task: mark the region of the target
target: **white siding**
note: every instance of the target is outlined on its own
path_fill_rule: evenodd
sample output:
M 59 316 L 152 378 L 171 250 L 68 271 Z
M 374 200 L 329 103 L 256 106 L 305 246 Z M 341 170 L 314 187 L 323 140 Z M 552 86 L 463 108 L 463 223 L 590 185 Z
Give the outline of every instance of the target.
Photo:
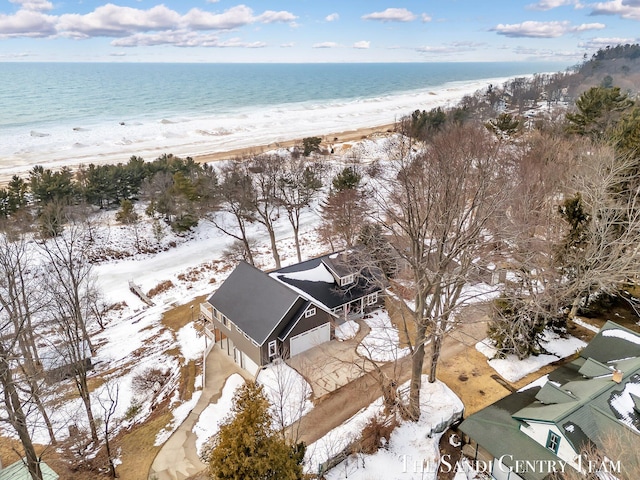
M 567 462 L 578 471 L 579 466 L 576 461 L 578 454 L 574 451 L 569 442 L 560 430 L 553 424 L 535 423 L 537 422 L 527 421 L 529 427 L 521 426 L 520 430 L 541 445 L 541 446 L 546 448 L 546 445 L 549 429 L 561 438 L 557 455 L 560 459 Z

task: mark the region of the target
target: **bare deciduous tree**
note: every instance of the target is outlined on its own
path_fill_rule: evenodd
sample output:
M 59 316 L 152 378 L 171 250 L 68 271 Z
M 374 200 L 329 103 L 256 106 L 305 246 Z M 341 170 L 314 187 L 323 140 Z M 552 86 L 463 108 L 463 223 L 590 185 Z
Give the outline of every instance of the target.
M 299 236 L 300 222 L 300 217 L 303 209 L 308 208 L 315 197 L 322 187 L 322 183 L 319 173 L 320 168 L 318 164 L 309 164 L 304 159 L 296 158 L 292 155 L 283 163 L 283 170 L 278 181 L 277 195 L 281 206 L 287 212 L 287 216 L 293 230 L 298 262 L 302 261 Z
M 581 238 L 579 242 L 568 243 L 562 251 L 562 263 L 567 280 L 564 284 L 565 297 L 571 302 L 570 320 L 574 318 L 582 302 L 588 303 L 591 295 L 599 293 L 616 294 L 623 283 L 640 275 L 640 191 L 636 188 L 637 180 L 632 173 L 635 162 L 633 158 L 615 156 L 613 149 L 606 147 L 595 147 L 585 154 L 574 178 L 575 191 L 579 191 L 579 207 L 586 216 L 581 227 Z
M 503 161 L 499 145 L 491 140 L 485 128 L 466 124 L 453 126 L 434 136 L 422 153 L 412 154 L 402 137 L 389 154 L 389 162 L 374 188 L 378 209 L 378 221 L 388 233 L 395 252 L 402 260 L 409 274 L 414 303 L 411 309 L 416 329 L 413 348 L 409 416 L 416 420 L 420 415 L 420 390 L 426 344 L 431 343 L 429 381 L 434 382 L 443 339 L 455 322 L 455 312 L 474 295 L 463 290 L 475 272 L 474 261 L 480 252 L 487 249 L 492 241 L 487 229 L 491 218 L 501 209 L 506 192 L 500 177 L 504 174 Z
M 246 166 L 249 175 L 255 187 L 247 193 L 254 193 L 250 199 L 255 215 L 255 220 L 264 226 L 268 233 L 271 246 L 272 255 L 277 269 L 281 268 L 281 261 L 277 246 L 275 230 L 275 225 L 279 217 L 280 203 L 277 196 L 278 190 L 278 182 L 282 172 L 281 164 L 283 159 L 278 156 L 274 155 L 260 155 L 251 159 Z
M 44 303 L 44 294 L 35 277 L 35 266 L 28 245 L 28 241 L 24 233 L 5 231 L 0 237 L 0 314 L 11 321 L 12 331 L 21 355 L 17 365 L 22 374 L 22 388 L 27 389 L 47 428 L 51 442 L 55 445 L 56 441 L 53 427 L 41 396 L 43 391 L 40 376 L 41 363 L 36 345 L 35 333 L 34 316 L 42 307 Z M 2 334 L 8 334 L 9 330 L 2 329 Z
M 88 327 L 93 318 L 92 301 L 95 297 L 94 289 L 96 284 L 92 281 L 92 267 L 86 256 L 88 248 L 87 232 L 83 222 L 67 210 L 67 224 L 64 234 L 51 238 L 41 243 L 41 249 L 48 262 L 47 284 L 50 295 L 50 312 L 62 343 L 55 347 L 72 368 L 74 381 L 85 408 L 93 442 L 98 443 L 97 429 L 91 406 L 91 399 L 87 379 L 87 359 L 95 353 L 89 336 Z
M 244 247 L 247 260 L 250 264 L 255 265 L 249 237 L 247 231 L 248 225 L 256 221 L 252 200 L 255 197 L 253 183 L 238 160 L 222 168 L 222 181 L 219 187 L 222 213 L 228 213 L 233 217 L 238 230 L 226 224 L 223 216 L 212 215 L 208 218 L 219 230 L 242 243 Z

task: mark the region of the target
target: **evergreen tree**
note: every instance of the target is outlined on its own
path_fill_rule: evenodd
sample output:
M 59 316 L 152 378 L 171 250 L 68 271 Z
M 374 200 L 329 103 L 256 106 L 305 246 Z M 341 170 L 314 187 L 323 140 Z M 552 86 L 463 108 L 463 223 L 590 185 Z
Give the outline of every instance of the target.
M 586 136 L 596 140 L 605 139 L 617 123 L 622 113 L 634 105 L 627 95 L 621 93 L 619 87 L 610 88 L 598 87 L 593 87 L 582 94 L 576 101 L 577 113 L 567 113 L 566 118 L 569 123 L 568 132 Z
M 320 152 L 320 148 L 321 138 L 319 137 L 307 137 L 303 139 L 303 153 L 305 157 L 309 156 L 312 152 Z
M 273 420 L 269 412 L 269 403 L 264 394 L 262 387 L 254 382 L 247 382 L 236 391 L 232 409 L 232 415 L 220 429 L 211 454 L 209 469 L 212 478 L 219 480 L 243 480 L 247 479 L 258 480 L 296 480 L 302 478 L 302 464 L 305 449 L 303 444 L 292 445 L 273 429 Z

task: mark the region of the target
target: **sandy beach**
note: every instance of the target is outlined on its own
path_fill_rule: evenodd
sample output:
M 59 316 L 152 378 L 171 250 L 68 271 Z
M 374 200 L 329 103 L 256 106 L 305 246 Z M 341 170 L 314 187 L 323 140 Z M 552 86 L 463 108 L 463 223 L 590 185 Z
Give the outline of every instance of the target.
M 192 155 L 193 159 L 200 163 L 206 163 L 244 157 L 258 154 L 281 148 L 290 148 L 296 145 L 302 145 L 302 138 L 296 138 L 288 140 L 273 142 L 265 144 L 257 144 L 235 149 L 222 149 L 212 152 Z M 322 147 L 328 147 L 332 145 L 359 141 L 377 135 L 386 134 L 394 130 L 394 124 L 387 124 L 321 135 L 316 135 L 322 138 Z M 13 175 L 17 174 L 26 180 L 29 175 L 28 171 L 11 171 L 7 173 L 0 173 L 0 186 L 6 186 Z M 97 156 L 86 158 L 86 163 L 102 164 L 114 163 L 114 158 Z M 65 163 L 47 165 L 54 170 L 61 168 Z M 190 156 L 175 153 L 174 155 L 183 157 Z M 76 168 L 76 165 L 69 165 L 72 169 Z M 172 153 L 170 150 L 165 153 Z
M 296 145 L 302 145 L 302 138 L 276 142 L 263 145 L 257 145 L 230 150 L 198 155 L 194 156 L 194 160 L 200 163 L 206 163 L 244 157 L 262 153 L 281 148 L 290 148 Z M 326 147 L 335 144 L 342 144 L 362 140 L 380 134 L 386 134 L 392 132 L 395 126 L 394 124 L 383 125 L 357 129 L 323 135 L 316 135 L 323 139 L 321 145 Z

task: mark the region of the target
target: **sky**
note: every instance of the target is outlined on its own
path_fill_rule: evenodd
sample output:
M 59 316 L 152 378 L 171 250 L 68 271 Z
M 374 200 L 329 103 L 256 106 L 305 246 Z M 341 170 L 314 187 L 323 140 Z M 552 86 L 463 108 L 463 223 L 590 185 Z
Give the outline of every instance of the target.
M 555 61 L 572 64 L 606 46 L 640 42 L 640 0 L 612 0 L 593 2 L 586 0 L 347 0 L 116 0 L 107 3 L 97 0 L 0 0 L 0 61 L 109 62 L 350 62 Z

